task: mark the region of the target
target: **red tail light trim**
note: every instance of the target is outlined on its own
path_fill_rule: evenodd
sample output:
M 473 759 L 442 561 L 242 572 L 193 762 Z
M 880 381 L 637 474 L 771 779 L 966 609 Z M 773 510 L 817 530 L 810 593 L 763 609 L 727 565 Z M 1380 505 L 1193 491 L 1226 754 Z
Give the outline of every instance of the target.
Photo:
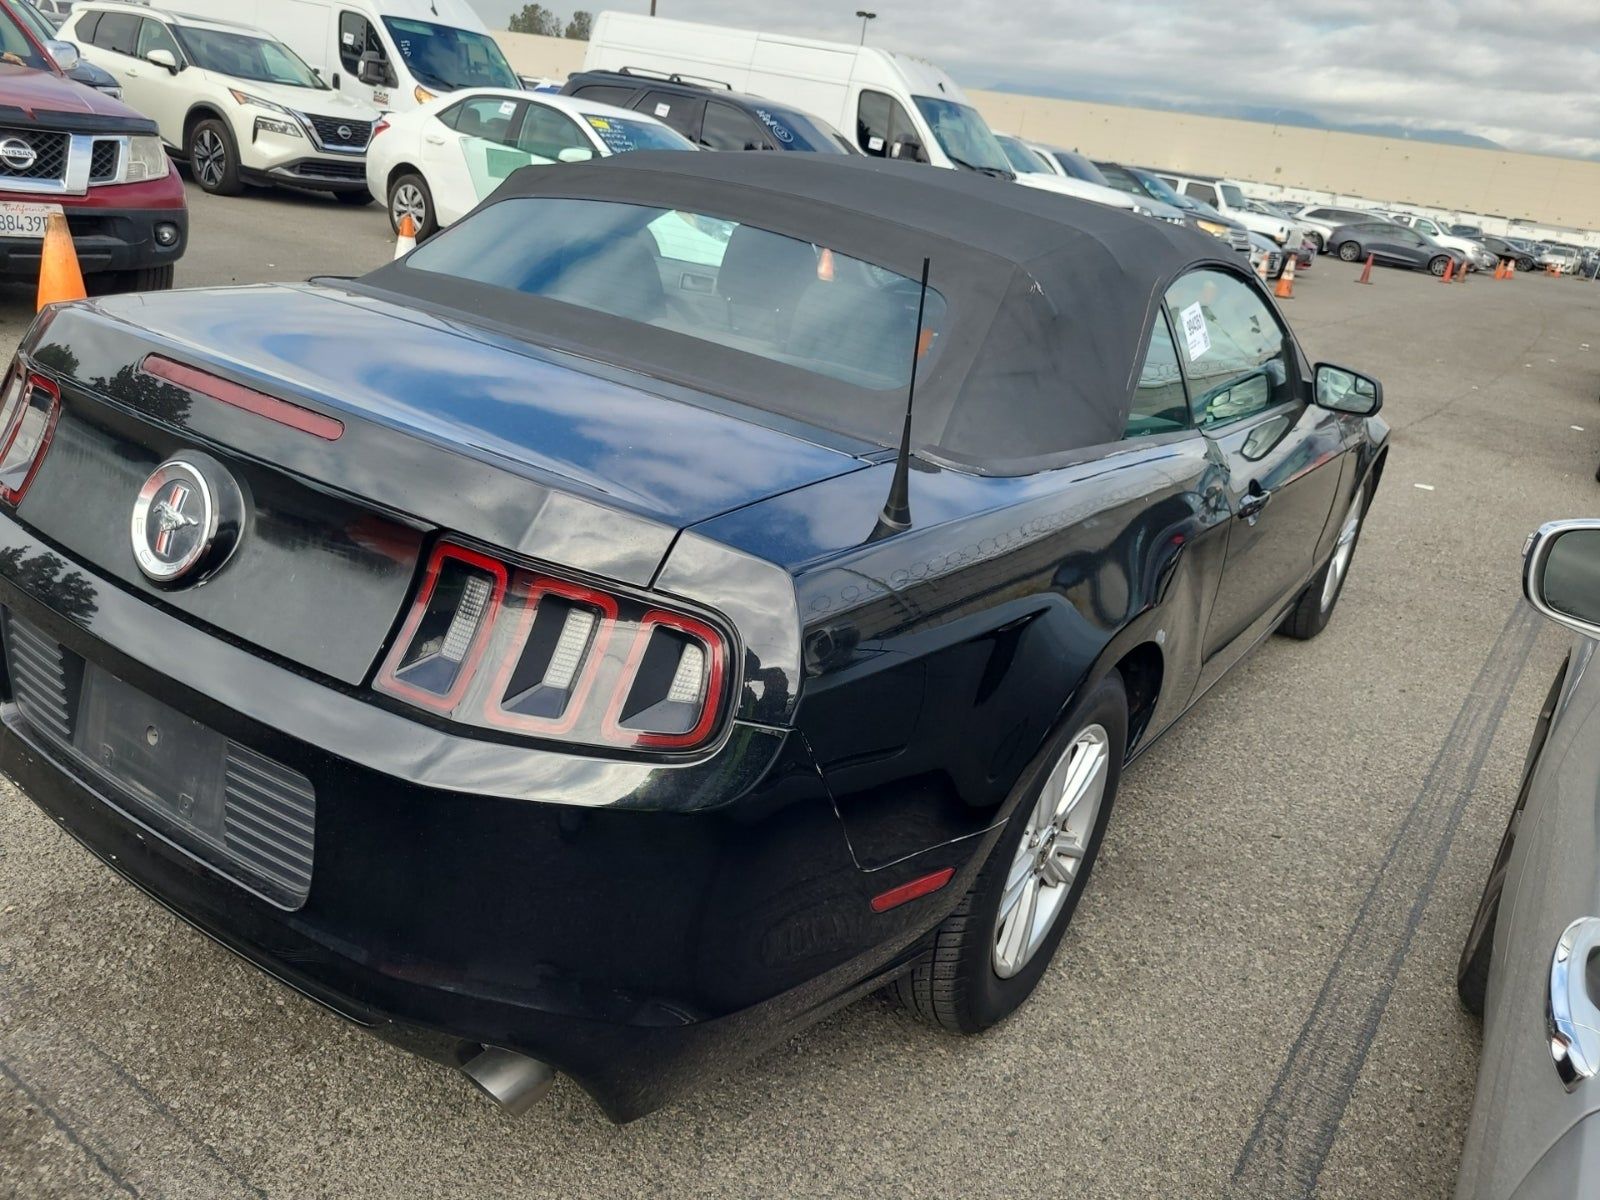
M 941 889 L 948 883 L 955 873 L 953 867 L 948 867 L 915 879 L 879 894 L 870 900 L 870 906 L 875 913 L 885 912 L 913 900 L 930 894 Z
M 435 548 L 429 560 L 424 580 L 376 680 L 384 690 L 430 710 L 449 713 L 458 705 L 485 652 L 507 588 L 507 566 L 496 559 L 454 544 L 440 543 Z M 427 611 L 445 563 L 453 559 L 489 573 L 493 579 L 492 590 L 450 692 L 446 694 L 429 692 L 402 681 L 398 675 L 402 661 Z
M 517 617 L 512 636 L 504 651 L 502 663 L 484 706 L 484 719 L 495 727 L 555 735 L 567 733 L 573 729 L 593 688 L 618 615 L 618 604 L 612 596 L 579 585 L 543 576 L 532 576 L 524 591 L 520 585 L 513 589 L 513 597 L 522 599 L 522 608 Z M 556 595 L 599 610 L 601 617 L 584 658 L 563 717 L 553 720 L 507 711 L 502 706 L 506 691 L 523 653 L 536 616 L 539 602 L 545 595 Z
M 623 746 L 659 749 L 685 748 L 702 742 L 710 732 L 719 716 L 725 667 L 724 638 L 708 624 L 686 616 L 657 609 L 644 614 L 617 687 L 603 722 L 603 732 L 607 739 Z M 625 728 L 621 723 L 621 711 L 635 680 L 653 631 L 658 626 L 675 629 L 692 637 L 704 646 L 708 659 L 706 684 L 701 701 L 701 714 L 694 728 L 682 734 L 662 734 Z
M 21 501 L 36 475 L 49 449 L 60 413 L 60 389 L 54 382 L 42 375 L 30 372 L 24 378 L 17 411 L 11 415 L 0 446 L 0 464 L 4 463 L 21 431 L 30 403 L 30 393 L 36 388 L 50 396 L 50 405 L 42 435 L 25 475 L 14 488 L 0 484 L 0 500 L 15 507 Z M 9 383 L 9 374 L 4 384 L 0 384 L 0 396 L 4 393 L 5 385 Z
M 162 356 L 152 354 L 145 357 L 139 367 L 143 372 L 223 403 L 328 441 L 339 440 L 345 427 L 339 420 Z

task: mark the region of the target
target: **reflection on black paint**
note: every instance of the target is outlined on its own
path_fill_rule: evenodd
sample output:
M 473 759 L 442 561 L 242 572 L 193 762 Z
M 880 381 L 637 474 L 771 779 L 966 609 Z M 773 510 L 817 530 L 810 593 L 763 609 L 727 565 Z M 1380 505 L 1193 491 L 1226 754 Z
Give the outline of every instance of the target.
M 139 370 L 136 365 L 124 365 L 110 378 L 100 377 L 90 381 L 90 388 L 138 410 L 157 420 L 176 426 L 186 426 L 192 399 L 186 390 Z
M 32 356 L 36 363 L 66 378 L 75 378 L 80 364 L 79 356 L 69 348 L 59 343 L 52 343 L 36 349 Z
M 53 553 L 43 552 L 27 555 L 17 546 L 0 550 L 0 574 L 17 583 L 21 588 L 59 613 L 83 622 L 97 612 L 94 585 L 88 577 L 77 569 L 68 567 L 65 561 Z

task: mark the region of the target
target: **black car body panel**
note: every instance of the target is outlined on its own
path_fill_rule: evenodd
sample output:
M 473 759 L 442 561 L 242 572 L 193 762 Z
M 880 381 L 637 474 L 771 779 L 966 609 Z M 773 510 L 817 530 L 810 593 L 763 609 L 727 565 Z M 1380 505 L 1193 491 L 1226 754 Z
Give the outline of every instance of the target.
M 56 434 L 18 507 L 0 506 L 0 605 L 7 648 L 0 763 L 63 828 L 174 911 L 276 976 L 376 1032 L 448 1063 L 490 1044 L 533 1056 L 574 1077 L 616 1120 L 640 1116 L 732 1058 L 746 1056 L 908 968 L 968 888 L 1071 699 L 1115 668 L 1126 678 L 1137 754 L 1281 619 L 1330 555 L 1342 516 L 1371 495 L 1388 441 L 1383 420 L 1313 405 L 1309 364 L 1290 342 L 1292 397 L 1230 425 L 1082 447 L 988 474 L 919 451 L 909 474 L 910 529 L 875 533 L 894 470 L 892 450 L 590 354 L 556 351 L 499 320 L 386 291 L 381 272 L 361 285 L 213 290 L 59 307 L 34 326 L 19 361 L 61 388 Z M 379 691 L 380 666 L 430 553 L 443 539 L 686 612 L 727 630 L 732 652 L 726 717 L 705 743 L 688 752 L 619 751 L 462 724 Z M 1099 364 L 1125 416 L 1149 322 L 1172 275 L 1199 264 L 1260 288 L 1205 237 L 961 173 L 839 159 L 840 184 L 905 190 L 884 255 L 916 248 L 908 222 L 947 228 L 963 204 L 989 212 L 971 242 L 1025 262 L 1030 221 L 1085 230 L 1081 262 L 1124 244 L 1112 283 L 1139 289 L 1101 304 L 1119 360 Z M 139 787 L 139 754 L 100 740 L 82 689 L 107 676 L 210 737 L 304 781 L 303 888 L 274 891 L 230 841 L 200 845 L 189 811 Z M 251 512 L 232 559 L 198 587 L 157 586 L 134 567 L 126 517 L 139 483 L 165 456 L 204 455 L 239 482 Z M 734 218 L 797 171 L 782 220 L 803 233 L 814 177 L 770 154 L 695 170 L 765 172 L 743 189 L 720 189 Z M 293 412 L 287 422 L 151 375 L 163 357 Z M 877 912 L 874 897 L 946 868 L 950 883 L 917 901 Z M 617 175 L 550 171 L 569 192 Z M 333 439 L 291 425 L 307 416 L 342 426 Z M 1265 488 L 1273 504 L 1245 517 L 1244 500 Z
M 1327 250 L 1353 262 L 1370 256 L 1377 264 L 1427 270 L 1437 261 L 1446 260 L 1459 270 L 1466 260 L 1461 252 L 1441 245 L 1425 235 L 1398 223 L 1382 219 L 1375 219 L 1367 223 L 1340 226 L 1333 229 L 1326 239 Z M 1345 247 L 1355 247 L 1353 256 Z

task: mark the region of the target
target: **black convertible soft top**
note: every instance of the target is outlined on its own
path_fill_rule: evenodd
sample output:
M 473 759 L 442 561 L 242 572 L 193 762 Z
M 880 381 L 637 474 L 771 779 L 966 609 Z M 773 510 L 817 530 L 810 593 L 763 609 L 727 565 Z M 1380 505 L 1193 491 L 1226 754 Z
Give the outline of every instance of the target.
M 1200 261 L 1244 270 L 1241 258 L 1213 238 L 1168 223 L 975 173 L 867 158 L 793 154 L 640 152 L 585 163 L 520 169 L 485 202 L 485 207 L 522 197 L 607 200 L 705 214 L 787 235 L 918 278 L 924 256 L 931 260 L 930 286 L 946 300 L 939 353 L 918 376 L 913 443 L 923 452 L 992 473 L 1023 472 L 1062 454 L 1122 437 L 1151 321 L 1171 280 Z M 486 296 L 485 285 L 408 267 L 402 259 L 363 278 L 362 286 L 462 312 L 485 314 L 522 330 L 531 342 L 551 345 L 891 446 L 898 441 L 904 402 L 707 342 L 535 297 Z

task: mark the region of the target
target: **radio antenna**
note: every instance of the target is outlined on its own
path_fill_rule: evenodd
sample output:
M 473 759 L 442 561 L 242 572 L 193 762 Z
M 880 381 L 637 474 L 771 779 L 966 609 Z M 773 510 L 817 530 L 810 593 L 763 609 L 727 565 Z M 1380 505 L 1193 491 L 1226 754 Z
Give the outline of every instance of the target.
M 909 507 L 909 463 L 911 455 L 912 423 L 917 368 L 923 349 L 923 324 L 931 260 L 925 256 L 922 266 L 917 318 L 913 339 L 910 375 L 902 434 L 888 496 L 868 542 L 910 529 L 911 519 Z

